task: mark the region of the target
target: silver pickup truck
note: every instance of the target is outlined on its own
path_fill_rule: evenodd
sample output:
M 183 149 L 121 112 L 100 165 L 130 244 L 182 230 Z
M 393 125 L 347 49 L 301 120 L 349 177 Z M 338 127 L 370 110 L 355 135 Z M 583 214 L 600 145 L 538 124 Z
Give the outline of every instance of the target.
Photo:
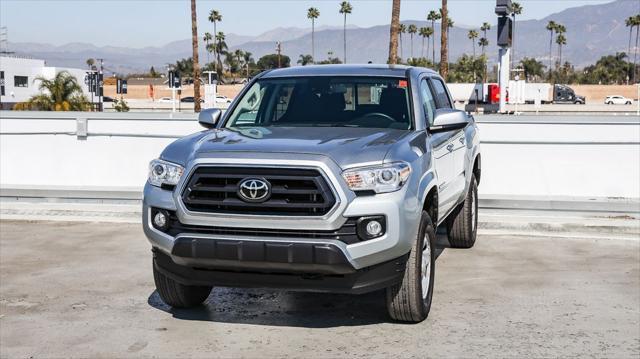
M 205 301 L 214 286 L 241 287 L 263 287 L 322 292 L 362 293 L 385 289 L 388 312 L 397 321 L 418 322 L 429 316 L 434 283 L 436 227 L 446 228 L 450 247 L 469 248 L 475 244 L 477 221 L 477 186 L 480 180 L 481 167 L 478 131 L 473 117 L 454 109 L 445 83 L 438 74 L 425 68 L 378 65 L 325 65 L 281 69 L 264 72 L 245 87 L 224 115 L 217 109 L 204 110 L 198 120 L 207 129 L 175 141 L 162 152 L 160 158 L 151 162 L 143 202 L 143 229 L 152 246 L 154 279 L 159 296 L 171 307 L 193 307 Z

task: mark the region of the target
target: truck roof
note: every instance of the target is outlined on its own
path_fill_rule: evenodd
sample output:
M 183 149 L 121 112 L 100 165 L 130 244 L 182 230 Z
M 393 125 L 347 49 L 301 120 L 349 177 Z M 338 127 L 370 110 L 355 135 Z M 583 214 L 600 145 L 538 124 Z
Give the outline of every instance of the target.
M 262 78 L 276 78 L 285 77 L 308 76 L 373 76 L 392 77 L 407 78 L 407 71 L 414 68 L 424 70 L 419 72 L 429 72 L 436 73 L 432 70 L 402 65 L 370 64 L 332 64 L 330 65 L 321 65 L 299 66 L 271 70 L 263 74 Z

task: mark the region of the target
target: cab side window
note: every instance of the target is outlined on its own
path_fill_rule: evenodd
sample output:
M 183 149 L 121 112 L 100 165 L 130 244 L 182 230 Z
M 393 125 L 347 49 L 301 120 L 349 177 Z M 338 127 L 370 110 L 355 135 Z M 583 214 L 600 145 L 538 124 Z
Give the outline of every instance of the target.
M 430 87 L 426 79 L 423 79 L 420 84 L 420 89 L 422 101 L 423 110 L 425 114 L 427 122 L 428 127 L 432 125 L 434 120 L 436 107 L 436 103 Z
M 443 82 L 439 79 L 435 78 L 431 78 L 430 81 L 433 87 L 436 103 L 438 109 L 443 108 L 453 108 L 445 86 Z

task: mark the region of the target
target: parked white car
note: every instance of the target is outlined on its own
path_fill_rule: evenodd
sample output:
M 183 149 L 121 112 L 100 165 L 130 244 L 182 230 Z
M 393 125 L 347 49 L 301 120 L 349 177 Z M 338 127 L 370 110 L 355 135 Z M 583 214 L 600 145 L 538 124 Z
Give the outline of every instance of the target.
M 158 102 L 163 103 L 171 103 L 175 101 L 170 97 L 163 97 L 159 99 L 158 98 Z
M 232 101 L 233 100 L 225 96 L 221 95 L 217 95 L 215 101 L 218 103 L 231 103 Z
M 607 96 L 605 99 L 604 103 L 610 105 L 616 104 L 619 105 L 629 105 L 633 103 L 633 100 L 619 95 L 614 95 L 612 96 Z

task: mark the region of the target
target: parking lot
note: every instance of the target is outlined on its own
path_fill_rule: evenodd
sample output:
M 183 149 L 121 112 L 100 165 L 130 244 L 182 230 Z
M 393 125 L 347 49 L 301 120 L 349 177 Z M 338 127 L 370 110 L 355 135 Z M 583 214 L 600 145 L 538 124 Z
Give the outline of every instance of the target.
M 476 247 L 470 250 L 445 249 L 437 260 L 436 287 L 431 314 L 427 321 L 416 325 L 393 323 L 386 316 L 382 292 L 359 296 L 284 292 L 263 290 L 215 288 L 205 307 L 193 310 L 173 310 L 163 304 L 154 290 L 149 247 L 138 224 L 2 221 L 0 227 L 0 354 L 3 358 L 26 357 L 278 357 L 282 356 L 313 357 L 405 357 L 409 356 L 460 357 L 581 356 L 637 358 L 640 354 L 640 242 L 636 240 L 534 237 L 480 234 Z

